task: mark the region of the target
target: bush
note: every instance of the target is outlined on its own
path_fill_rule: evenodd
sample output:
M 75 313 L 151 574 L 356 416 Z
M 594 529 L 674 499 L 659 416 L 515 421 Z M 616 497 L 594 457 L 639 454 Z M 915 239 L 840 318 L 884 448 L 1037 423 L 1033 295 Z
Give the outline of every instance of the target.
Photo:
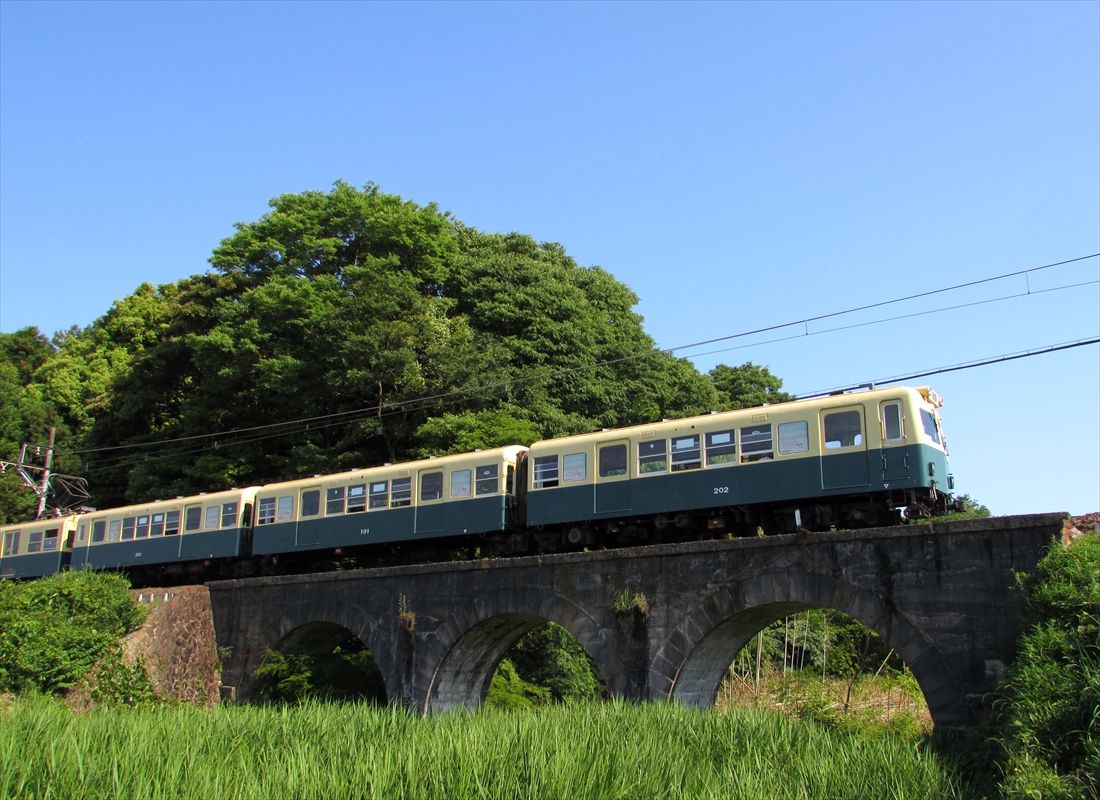
M 1039 563 L 1036 575 L 1020 577 L 1020 584 L 1028 591 L 1029 607 L 1038 622 L 1022 637 L 1019 652 L 1000 691 L 996 705 L 1001 744 L 1003 777 L 1001 789 L 1005 798 L 1096 798 L 1100 779 L 1100 537 L 1086 536 L 1071 545 L 1055 545 Z
M 0 691 L 35 691 L 59 693 L 77 684 L 95 663 L 124 635 L 142 623 L 145 611 L 132 597 L 128 581 L 121 576 L 83 571 L 65 572 L 26 583 L 0 582 Z

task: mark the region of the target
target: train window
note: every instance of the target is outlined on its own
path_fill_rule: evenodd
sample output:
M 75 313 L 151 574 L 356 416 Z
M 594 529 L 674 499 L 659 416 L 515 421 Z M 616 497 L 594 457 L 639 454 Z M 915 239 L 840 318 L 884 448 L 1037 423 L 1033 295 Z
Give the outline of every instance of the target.
M 936 444 L 940 444 L 940 438 L 935 419 L 931 413 L 921 408 L 921 416 L 923 429 L 927 436 Z
M 31 532 L 28 538 L 27 549 L 27 553 L 41 552 L 42 542 L 42 532 Z
M 443 472 L 433 472 L 421 474 L 420 501 L 428 501 L 440 499 L 443 495 Z
M 106 520 L 96 520 L 92 526 L 92 544 L 104 542 L 106 531 Z
M 371 509 L 380 508 L 385 508 L 388 504 L 388 481 L 382 481 L 380 482 L 371 482 L 369 492 L 369 506 Z
M 8 556 L 15 555 L 18 551 L 19 547 L 20 531 L 10 531 L 5 533 L 3 552 L 3 555 Z
M 261 498 L 258 503 L 258 507 L 257 524 L 261 525 L 270 524 L 275 522 L 276 498 L 270 497 L 268 498 Z
M 121 519 L 114 519 L 109 521 L 107 537 L 107 541 L 112 543 L 120 541 L 121 523 Z
M 599 477 L 614 477 L 627 475 L 627 446 L 623 444 L 600 447 L 598 457 L 598 471 Z
M 200 529 L 202 520 L 202 510 L 200 506 L 190 506 L 185 511 L 185 531 L 192 531 Z
M 127 517 L 122 520 L 121 533 L 121 540 L 131 540 L 134 538 L 135 528 L 135 517 Z
M 366 484 L 348 486 L 346 513 L 352 513 L 363 512 L 366 508 Z
M 856 410 L 851 410 L 824 415 L 823 430 L 826 449 L 832 449 L 862 445 L 861 414 Z
M 168 511 L 165 517 L 165 535 L 175 535 L 179 533 L 180 525 L 180 514 L 179 510 Z
M 780 455 L 786 455 L 807 452 L 809 448 L 808 421 L 795 421 L 797 422 L 779 423 L 778 428 L 778 446 Z
M 740 428 L 741 452 L 741 463 L 748 463 L 771 459 L 773 455 L 772 432 L 770 424 L 750 426 Z
M 136 524 L 136 538 L 147 538 L 149 531 L 149 516 L 138 516 Z
M 320 510 L 320 489 L 310 489 L 302 492 L 301 497 L 301 514 L 302 518 L 319 516 Z
M 222 505 L 221 525 L 223 528 L 236 527 L 237 523 L 238 502 L 230 502 Z
M 586 453 L 564 454 L 562 466 L 562 478 L 563 482 L 577 482 L 586 480 L 587 474 L 587 462 Z
M 205 519 L 203 527 L 206 529 L 217 529 L 219 526 L 219 507 L 215 505 L 205 508 Z
M 475 491 L 476 495 L 487 495 L 499 493 L 499 477 L 498 466 L 495 464 L 475 466 Z
M 467 469 L 456 470 L 451 473 L 451 484 L 450 493 L 451 497 L 468 497 L 471 493 L 471 470 Z
M 344 514 L 345 493 L 345 487 L 336 487 L 334 488 L 329 488 L 326 493 L 326 516 L 332 516 Z
M 696 435 L 681 437 L 674 437 L 671 441 L 671 447 L 672 451 L 671 460 L 672 471 L 678 471 L 701 468 L 700 436 Z
M 87 530 L 86 529 L 86 524 L 82 523 L 78 529 L 78 542 L 83 543 L 86 539 Z
M 394 478 L 392 482 L 391 505 L 393 508 L 410 506 L 412 496 L 411 481 L 411 477 Z
M 514 487 L 515 467 L 510 464 L 506 467 L 505 490 L 506 494 L 511 495 L 514 493 Z
M 903 426 L 901 412 L 901 408 L 899 403 L 885 403 L 882 407 L 883 431 L 884 441 L 895 441 L 904 438 L 903 433 Z
M 737 455 L 735 434 L 733 430 L 711 432 L 705 435 L 706 466 L 718 466 L 737 463 Z
M 558 455 L 535 457 L 533 477 L 534 477 L 534 488 L 538 489 L 543 488 L 551 488 L 559 486 L 559 480 Z
M 662 472 L 667 471 L 667 440 L 661 440 L 641 442 L 638 445 L 639 474 Z
M 294 496 L 282 496 L 277 499 L 276 518 L 279 521 L 288 521 L 294 518 Z
M 59 534 L 59 529 L 49 529 L 44 532 L 43 551 L 53 551 L 57 549 Z
M 164 524 L 165 516 L 163 513 L 153 514 L 152 516 L 150 532 L 150 536 L 155 537 L 161 537 L 164 533 Z

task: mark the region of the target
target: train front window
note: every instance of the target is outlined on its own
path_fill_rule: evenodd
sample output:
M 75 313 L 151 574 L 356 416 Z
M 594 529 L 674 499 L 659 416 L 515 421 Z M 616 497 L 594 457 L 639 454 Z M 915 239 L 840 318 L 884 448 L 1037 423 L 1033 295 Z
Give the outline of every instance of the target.
M 937 445 L 941 444 L 941 440 L 935 418 L 931 412 L 921 408 L 921 417 L 923 429 L 926 435 Z

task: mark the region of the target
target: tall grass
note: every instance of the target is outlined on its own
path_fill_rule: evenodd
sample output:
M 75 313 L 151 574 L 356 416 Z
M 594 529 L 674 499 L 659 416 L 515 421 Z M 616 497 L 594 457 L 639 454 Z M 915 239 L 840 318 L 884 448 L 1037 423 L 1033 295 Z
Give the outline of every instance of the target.
M 231 798 L 402 798 L 548 798 L 637 800 L 641 798 L 917 798 L 958 797 L 962 792 L 949 774 L 930 756 L 897 739 L 844 736 L 814 724 L 752 709 L 736 709 L 724 714 L 661 704 L 631 705 L 618 702 L 557 706 L 533 714 L 488 710 L 420 718 L 398 709 L 377 709 L 364 705 L 310 704 L 294 707 L 224 707 L 207 711 L 188 707 L 103 708 L 77 717 L 55 701 L 28 698 L 0 711 L 0 795 L 23 798 L 128 798 L 156 800 Z

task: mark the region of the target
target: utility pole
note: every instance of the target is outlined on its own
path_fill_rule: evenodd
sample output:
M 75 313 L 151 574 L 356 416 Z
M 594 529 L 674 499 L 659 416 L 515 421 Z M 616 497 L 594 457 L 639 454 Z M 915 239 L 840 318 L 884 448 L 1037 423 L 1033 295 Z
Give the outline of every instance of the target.
M 53 513 L 59 515 L 71 513 L 71 509 L 81 507 L 90 496 L 86 480 L 81 477 L 61 474 L 52 471 L 56 431 L 52 426 L 49 430 L 48 443 L 45 447 L 44 466 L 33 464 L 30 459 L 38 460 L 43 450 L 42 445 L 23 444 L 17 461 L 0 460 L 0 474 L 11 468 L 20 476 L 25 485 L 34 492 L 37 498 L 36 519 L 44 518 L 47 513 L 47 502 L 51 493 L 55 494 L 55 506 L 51 509 Z
M 48 442 L 45 457 L 45 467 L 42 474 L 38 493 L 38 500 L 36 514 L 36 519 L 41 519 L 45 513 L 46 503 L 49 487 L 49 482 L 52 466 L 56 429 L 51 426 L 49 430 Z

